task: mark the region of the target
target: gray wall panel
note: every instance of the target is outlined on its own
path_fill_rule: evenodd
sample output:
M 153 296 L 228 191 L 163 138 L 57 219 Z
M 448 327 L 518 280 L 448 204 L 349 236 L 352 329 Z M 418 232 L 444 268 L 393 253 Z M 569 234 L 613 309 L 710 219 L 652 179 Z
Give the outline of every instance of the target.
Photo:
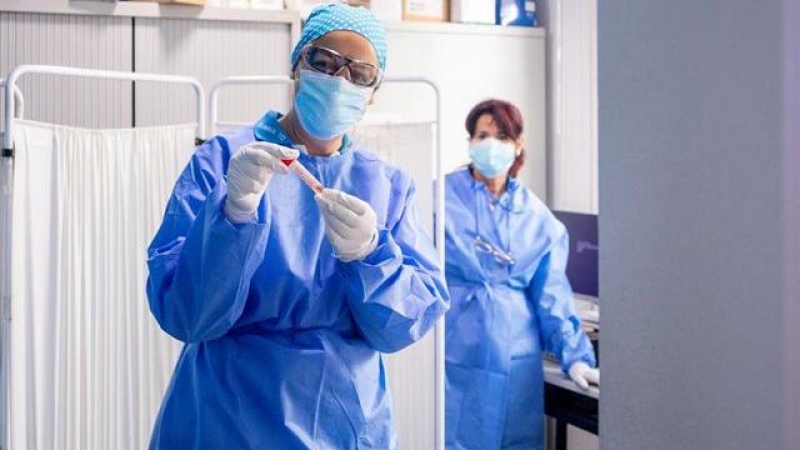
M 135 71 L 187 75 L 198 78 L 203 84 L 208 94 L 213 84 L 225 77 L 239 75 L 285 75 L 289 73 L 290 29 L 289 25 L 252 22 L 210 21 L 198 21 L 174 19 L 135 19 Z M 194 121 L 191 89 L 136 83 L 136 125 L 150 125 Z M 220 120 L 254 122 L 268 109 L 285 110 L 288 105 L 289 94 L 285 86 L 258 89 L 226 88 L 220 98 Z
M 5 78 L 11 69 L 21 64 L 37 64 L 60 65 L 113 70 L 131 71 L 132 49 L 130 19 L 122 18 L 91 16 L 74 16 L 2 12 L 0 16 L 0 74 Z M 130 126 L 132 119 L 131 106 L 132 95 L 130 82 L 81 79 L 61 76 L 25 75 L 20 82 L 26 105 L 26 117 L 30 119 L 63 124 L 102 128 Z
M 784 2 L 759 2 L 757 9 L 747 0 L 678 1 L 668 4 L 655 0 L 603 0 L 599 2 L 599 46 L 600 242 L 600 280 L 603 304 L 603 390 L 601 404 L 601 449 L 718 449 L 735 450 L 797 448 L 781 444 L 782 407 L 784 400 L 784 311 L 792 293 L 783 291 L 782 250 L 789 235 L 785 213 L 783 167 L 789 149 L 781 142 L 784 94 L 782 90 L 783 47 L 789 38 L 780 34 Z

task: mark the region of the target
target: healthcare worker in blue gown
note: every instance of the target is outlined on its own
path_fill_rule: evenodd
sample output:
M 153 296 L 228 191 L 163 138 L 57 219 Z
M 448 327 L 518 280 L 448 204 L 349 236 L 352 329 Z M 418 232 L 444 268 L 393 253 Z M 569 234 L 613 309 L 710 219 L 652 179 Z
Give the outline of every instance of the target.
M 176 183 L 161 226 L 149 249 L 148 293 L 151 312 L 165 331 L 185 344 L 153 429 L 151 449 L 392 449 L 396 447 L 391 400 L 380 352 L 395 352 L 421 339 L 448 308 L 449 298 L 433 246 L 414 207 L 415 188 L 408 175 L 359 147 L 345 132 L 359 120 L 380 81 L 386 58 L 385 37 L 382 26 L 367 9 L 336 5 L 314 10 L 290 59 L 297 83 L 293 109 L 285 115 L 270 110 L 258 123 L 225 136 L 216 136 L 198 148 Z M 329 189 L 317 196 L 280 161 L 296 158 Z M 254 42 L 252 57 L 267 57 Z
M 583 388 L 600 381 L 592 345 L 582 330 L 574 309 L 572 292 L 565 274 L 569 246 L 566 229 L 539 199 L 515 177 L 523 161 L 523 124 L 519 110 L 509 102 L 488 100 L 477 105 L 468 115 L 466 125 L 469 136 L 471 164 L 446 176 L 446 277 L 452 298 L 452 306 L 446 317 L 446 439 L 447 449 L 543 449 L 543 352 L 549 351 L 559 358 L 564 372 Z

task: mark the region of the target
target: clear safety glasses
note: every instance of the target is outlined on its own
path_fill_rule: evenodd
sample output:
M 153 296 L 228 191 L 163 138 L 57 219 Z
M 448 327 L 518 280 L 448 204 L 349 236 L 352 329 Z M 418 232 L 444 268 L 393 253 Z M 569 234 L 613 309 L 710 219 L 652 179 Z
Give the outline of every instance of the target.
M 372 64 L 362 61 L 353 59 L 346 57 L 331 49 L 317 45 L 312 44 L 303 48 L 301 52 L 301 59 L 306 65 L 315 71 L 329 75 L 334 76 L 340 73 L 343 67 L 347 67 L 346 79 L 356 85 L 364 87 L 375 87 L 380 81 L 382 76 L 382 72 L 380 68 Z
M 498 263 L 508 265 L 512 265 L 516 263 L 515 258 L 509 253 L 507 253 L 498 248 L 494 244 L 482 239 L 479 235 L 475 237 L 474 245 L 478 251 L 492 255 Z
M 474 245 L 477 251 L 491 255 L 499 263 L 505 265 L 512 265 L 516 263 L 516 260 L 510 252 L 505 252 L 489 241 L 481 238 L 479 223 L 480 223 L 479 212 L 479 196 L 476 195 L 475 208 L 475 229 L 476 233 L 474 243 Z

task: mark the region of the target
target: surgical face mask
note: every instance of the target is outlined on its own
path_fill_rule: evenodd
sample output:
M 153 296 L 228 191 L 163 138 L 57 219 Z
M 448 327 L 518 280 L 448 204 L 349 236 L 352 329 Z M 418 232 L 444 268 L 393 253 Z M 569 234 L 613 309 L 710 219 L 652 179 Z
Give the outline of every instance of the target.
M 494 178 L 502 174 L 510 168 L 516 156 L 515 145 L 512 143 L 506 143 L 494 138 L 489 137 L 470 145 L 470 156 L 474 165 L 485 177 Z
M 341 77 L 328 75 L 307 70 L 300 70 L 300 80 L 298 93 L 295 97 L 295 110 L 300 123 L 304 130 L 312 137 L 319 140 L 328 140 L 341 136 L 361 119 L 372 92 L 372 88 L 357 86 Z

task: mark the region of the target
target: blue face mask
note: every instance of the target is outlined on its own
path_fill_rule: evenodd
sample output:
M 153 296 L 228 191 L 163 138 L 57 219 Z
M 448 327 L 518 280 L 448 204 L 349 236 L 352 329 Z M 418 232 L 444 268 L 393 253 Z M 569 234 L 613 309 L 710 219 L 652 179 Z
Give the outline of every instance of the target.
M 502 174 L 510 168 L 516 156 L 515 145 L 512 143 L 506 143 L 494 138 L 487 138 L 470 145 L 470 156 L 474 165 L 485 177 L 494 178 Z
M 300 70 L 300 81 L 298 93 L 295 97 L 294 106 L 300 123 L 304 130 L 312 137 L 319 140 L 329 140 L 341 136 L 361 119 L 372 92 L 372 88 L 357 86 L 341 77 L 328 75 L 307 70 Z

